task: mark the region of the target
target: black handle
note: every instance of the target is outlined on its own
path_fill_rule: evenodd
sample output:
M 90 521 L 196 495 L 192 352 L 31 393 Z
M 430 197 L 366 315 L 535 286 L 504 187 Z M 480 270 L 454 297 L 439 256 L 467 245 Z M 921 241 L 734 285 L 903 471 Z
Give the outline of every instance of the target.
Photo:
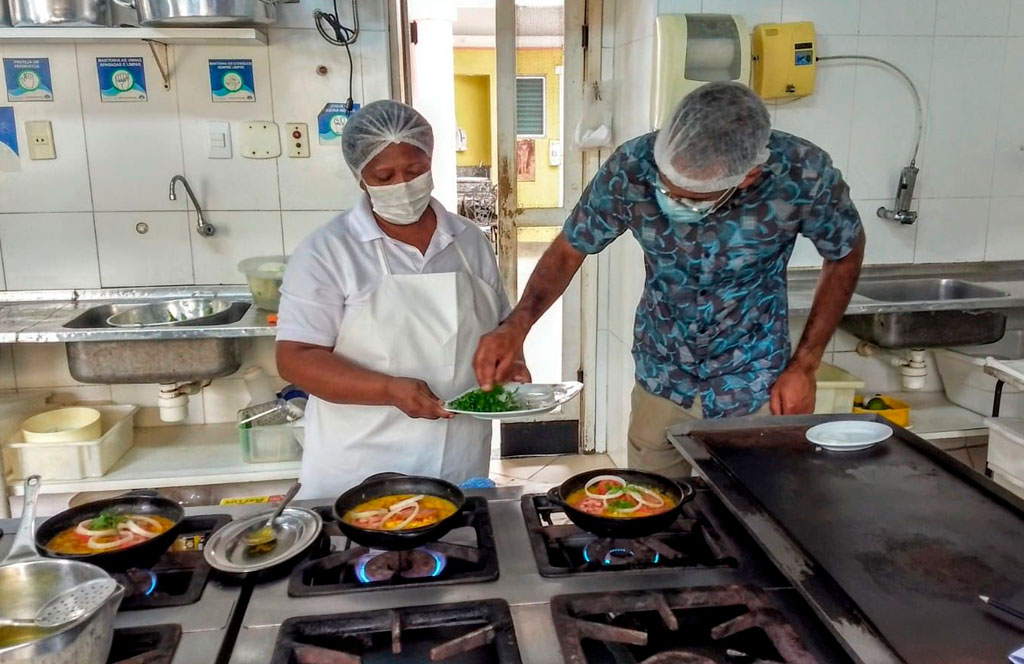
M 559 486 L 554 486 L 547 491 L 546 495 L 549 502 L 564 508 L 568 506 L 562 498 L 561 498 Z
M 676 482 L 682 490 L 682 494 L 678 504 L 686 503 L 694 498 L 696 493 L 694 488 L 688 482 Z
M 158 491 L 154 489 L 140 488 L 142 489 L 135 489 L 120 495 L 119 497 L 129 497 L 152 498 L 161 497 Z
M 365 478 L 360 484 L 366 484 L 372 481 L 405 477 L 408 475 L 405 474 L 391 471 L 374 474 Z

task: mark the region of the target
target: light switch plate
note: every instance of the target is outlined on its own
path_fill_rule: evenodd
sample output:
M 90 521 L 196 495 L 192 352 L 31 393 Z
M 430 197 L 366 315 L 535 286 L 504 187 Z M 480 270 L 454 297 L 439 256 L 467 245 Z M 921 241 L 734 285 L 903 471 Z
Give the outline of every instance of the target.
M 288 147 L 287 153 L 290 158 L 310 158 L 310 152 L 308 130 L 307 124 L 303 123 L 287 123 L 285 139 Z
M 239 150 L 242 157 L 252 159 L 267 159 L 276 158 L 281 155 L 281 145 L 278 125 L 271 121 L 249 121 L 242 123 L 239 138 Z
M 229 122 L 212 121 L 207 123 L 208 130 L 207 147 L 207 154 L 210 159 L 230 159 L 232 156 L 232 148 L 230 126 Z
M 28 145 L 29 157 L 33 160 L 52 160 L 56 158 L 55 148 L 52 130 L 52 126 L 50 121 L 26 121 L 25 127 Z

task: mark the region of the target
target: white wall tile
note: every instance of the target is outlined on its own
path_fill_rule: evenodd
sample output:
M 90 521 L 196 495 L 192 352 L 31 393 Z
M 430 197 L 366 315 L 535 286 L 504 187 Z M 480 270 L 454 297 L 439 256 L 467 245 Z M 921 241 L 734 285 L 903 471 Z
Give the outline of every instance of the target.
M 99 256 L 101 283 L 105 287 L 177 285 L 194 283 L 188 213 L 182 212 L 96 212 L 95 217 Z M 135 227 L 143 222 L 149 227 L 146 233 L 140 234 Z M 196 234 L 196 242 L 204 240 Z
M 204 418 L 205 423 L 220 423 L 237 421 L 237 412 L 248 405 L 249 397 L 244 381 L 240 379 L 229 378 L 215 381 L 202 391 Z
M 1014 36 L 1024 36 L 1024 0 L 1011 0 L 1010 16 L 1008 24 L 1008 34 Z
M 292 29 L 273 29 L 270 38 L 270 60 L 274 89 L 274 116 L 280 123 L 305 122 L 311 129 L 316 127 L 317 115 L 327 102 L 343 103 L 348 93 L 348 62 L 345 49 L 332 46 L 319 38 L 313 39 L 315 32 Z M 311 157 L 304 159 L 280 159 L 278 165 L 280 178 L 281 204 L 284 209 L 344 209 L 350 206 L 357 190 L 355 181 L 343 161 L 340 146 L 321 146 L 315 139 L 310 146 Z M 362 43 L 352 49 L 355 65 L 354 99 L 363 104 L 360 56 Z M 328 67 L 328 75 L 321 77 L 315 71 L 320 64 Z
M 1018 195 L 1024 192 L 1024 123 L 1020 121 L 1024 114 L 1024 85 L 1020 85 L 1024 78 L 1024 38 L 1010 38 L 1007 42 L 1007 49 L 1001 84 L 1001 95 L 999 104 L 998 125 L 994 159 L 992 196 L 1009 196 Z
M 941 199 L 923 199 L 917 224 L 917 239 L 914 263 L 962 262 L 983 260 L 985 253 L 986 233 L 989 211 L 989 199 L 943 198 Z
M 174 203 L 168 199 L 168 184 L 172 176 L 182 172 L 182 161 L 177 92 L 181 80 L 175 80 L 169 91 L 164 90 L 159 71 L 148 47 L 141 43 L 137 45 L 105 44 L 81 44 L 77 46 L 78 64 L 93 201 L 96 210 L 108 211 L 155 210 L 183 210 L 185 205 L 183 195 Z M 96 57 L 127 57 L 138 56 L 144 59 L 148 98 L 146 102 L 103 103 L 100 99 Z M 173 49 L 169 49 L 170 67 L 174 70 Z
M 933 166 L 922 172 L 924 197 L 988 196 L 992 186 L 993 160 L 996 135 L 1002 69 L 992 63 L 1002 63 L 1006 47 L 1006 39 L 974 37 L 936 37 L 930 89 L 930 123 L 926 128 L 927 163 Z
M 1020 260 L 1024 255 L 1024 198 L 1015 198 L 1004 197 L 991 199 L 986 249 L 984 259 L 988 261 Z
M 279 377 L 279 372 L 277 368 L 275 355 L 276 349 L 276 340 L 272 337 L 258 337 L 250 340 L 243 350 L 243 361 L 237 375 L 242 375 L 246 369 L 253 367 L 260 367 L 269 377 Z
M 331 13 L 335 10 L 333 0 L 301 0 L 293 4 L 278 4 L 277 9 L 277 20 L 274 25 L 279 28 L 312 28 L 314 24 L 312 16 L 315 9 Z M 382 31 L 387 29 L 385 0 L 357 0 L 357 8 L 359 21 L 360 37 L 364 31 Z M 349 28 L 353 27 L 351 0 L 338 0 L 337 4 L 342 24 Z
M 813 242 L 800 234 L 797 239 L 788 265 L 790 268 L 811 267 L 821 267 L 823 260 Z
M 111 401 L 111 385 L 78 385 L 76 386 L 65 386 L 51 388 L 52 395 L 47 401 L 52 404 L 65 405 L 80 403 L 102 403 Z
M 856 350 L 861 340 L 855 336 L 841 329 L 838 328 L 833 338 L 833 348 L 836 353 Z
M 866 238 L 865 258 L 864 263 L 869 265 L 903 263 L 913 263 L 919 224 L 905 225 L 878 217 L 877 210 L 880 206 L 892 207 L 893 199 L 854 200 L 859 211 Z
M 315 230 L 324 225 L 341 212 L 339 211 L 298 211 L 286 210 L 282 213 L 282 220 L 284 244 L 284 250 L 285 254 L 291 254 L 306 236 Z
M 654 23 L 658 8 L 658 0 L 634 0 L 630 1 L 621 1 L 616 4 L 614 17 L 615 25 L 615 42 L 617 46 L 627 44 L 646 37 L 653 37 L 655 27 Z
M 858 35 L 859 25 L 861 0 L 828 0 L 824 3 L 820 0 L 784 0 L 782 7 L 782 22 L 804 21 L 811 20 L 815 25 L 815 30 L 819 37 L 823 35 Z
M 92 205 L 83 129 L 81 119 L 81 105 L 74 45 L 6 45 L 3 50 L 3 57 L 48 57 L 55 98 L 49 102 L 22 102 L 9 104 L 15 109 L 19 144 L 22 148 L 21 157 L 21 171 L 17 173 L 0 172 L 0 209 L 4 212 L 68 212 L 90 210 Z M 28 155 L 28 142 L 25 132 L 25 121 L 43 120 L 51 122 L 56 160 L 31 160 Z M 5 94 L 0 103 L 7 105 Z
M 49 214 L 0 214 L 0 245 L 3 249 L 7 287 L 12 289 L 83 288 L 100 286 L 93 215 L 89 213 L 53 213 Z
M 853 116 L 856 67 L 837 63 L 820 63 L 818 67 L 815 93 L 809 96 L 792 101 L 779 102 L 776 109 L 774 127 L 812 141 L 831 154 L 834 165 L 842 171 L 846 171 L 850 146 L 851 121 Z M 856 53 L 858 38 L 850 36 L 819 36 L 819 43 L 822 53 Z
M 703 0 L 703 13 L 739 14 L 744 18 L 750 28 L 759 23 L 776 23 L 781 21 L 783 0 Z
M 654 37 L 648 37 L 617 47 L 614 64 L 614 89 L 613 140 L 618 144 L 652 130 L 651 112 L 652 76 L 652 63 L 654 55 Z
M 17 386 L 15 376 L 13 353 L 14 344 L 0 344 L 0 390 L 14 390 Z
M 18 389 L 35 388 L 68 387 L 81 385 L 69 374 L 64 344 L 50 343 L 23 343 L 13 345 L 13 362 Z
M 700 13 L 702 8 L 702 4 L 701 0 L 658 0 L 658 14 Z M 622 4 L 632 4 L 627 1 Z
M 860 18 L 860 35 L 930 35 L 934 33 L 936 10 L 936 0 L 862 0 Z
M 848 179 L 854 196 L 867 199 L 894 197 L 900 170 L 908 164 L 913 150 L 916 115 L 912 94 L 903 79 L 886 67 L 870 64 L 857 64 L 852 119 Z M 859 54 L 883 58 L 892 62 L 905 71 L 918 88 L 926 107 L 932 63 L 933 39 L 929 37 L 859 37 L 857 50 Z M 830 76 L 833 72 L 823 67 L 819 70 L 822 76 Z M 918 163 L 926 168 L 923 150 Z M 921 196 L 920 181 L 915 195 Z
M 1009 0 L 938 0 L 935 33 L 941 35 L 1006 36 L 1009 16 Z
M 364 55 L 359 60 L 360 72 L 362 80 L 362 96 L 361 103 L 365 104 L 375 100 L 391 98 L 391 86 L 389 62 L 387 58 L 371 55 L 367 56 L 364 54 L 387 54 L 389 47 L 387 32 L 368 32 L 360 36 L 359 52 Z
M 244 276 L 237 270 L 237 264 L 245 257 L 282 254 L 281 215 L 276 211 L 215 211 L 207 214 L 207 221 L 216 228 L 216 235 L 201 239 L 197 234 L 192 240 L 192 254 L 196 284 L 231 284 L 244 283 Z M 190 213 L 190 226 L 196 222 Z
M 897 369 L 891 365 L 891 360 L 889 355 L 885 353 L 878 353 L 869 357 L 862 357 L 855 352 L 835 352 L 831 363 L 840 368 L 845 370 L 865 382 L 864 393 L 885 393 L 898 391 L 901 386 L 900 376 Z
M 257 210 L 278 209 L 280 205 L 278 188 L 277 159 L 246 159 L 240 155 L 239 136 L 242 122 L 257 120 L 274 120 L 268 51 L 267 46 L 210 46 L 190 45 L 176 48 L 176 78 L 178 82 L 181 135 L 185 174 L 193 188 L 202 208 L 208 210 Z M 213 102 L 210 88 L 209 59 L 252 59 L 256 101 L 250 102 Z M 211 159 L 207 157 L 208 125 L 210 121 L 229 122 L 233 146 L 231 159 Z M 283 138 L 286 127 L 280 122 L 279 135 Z

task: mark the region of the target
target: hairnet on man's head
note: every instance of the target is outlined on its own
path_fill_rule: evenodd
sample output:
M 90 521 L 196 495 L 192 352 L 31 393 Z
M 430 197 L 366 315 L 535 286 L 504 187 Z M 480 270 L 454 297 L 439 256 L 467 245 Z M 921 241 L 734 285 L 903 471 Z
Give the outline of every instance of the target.
M 689 191 L 704 193 L 725 190 L 741 183 L 752 169 L 768 159 L 767 145 L 771 129 L 768 111 L 760 98 L 746 86 L 731 82 L 712 82 L 692 91 L 681 100 L 668 123 L 658 131 L 654 147 L 654 157 L 660 172 L 672 184 Z
M 344 159 L 358 180 L 366 165 L 389 145 L 396 143 L 405 143 L 419 148 L 425 152 L 428 156 L 432 156 L 433 144 L 433 135 L 431 126 L 424 116 L 410 106 L 393 100 L 379 100 L 366 105 L 354 113 L 345 126 L 342 135 L 342 146 Z

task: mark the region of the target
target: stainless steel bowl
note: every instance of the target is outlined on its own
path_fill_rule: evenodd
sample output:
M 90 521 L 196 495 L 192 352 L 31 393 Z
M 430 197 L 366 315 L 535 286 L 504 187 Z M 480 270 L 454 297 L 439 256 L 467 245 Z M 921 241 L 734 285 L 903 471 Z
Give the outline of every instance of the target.
M 90 26 L 95 25 L 108 25 L 109 19 L 107 0 L 10 0 L 11 19 L 14 27 L 68 25 Z
M 140 25 L 173 27 L 190 26 L 203 26 L 265 25 L 275 22 L 277 17 L 275 3 L 270 0 L 113 0 L 119 5 L 136 9 Z
M 59 594 L 81 583 L 110 576 L 99 567 L 83 562 L 42 558 L 36 552 L 34 545 L 34 524 L 40 477 L 33 476 L 25 480 L 25 504 L 20 525 L 12 549 L 0 569 L 0 616 L 32 616 L 45 604 Z M 113 633 L 114 618 L 124 593 L 124 588 L 118 585 L 117 589 L 97 610 L 61 627 L 50 629 L 28 628 L 0 628 L 0 664 L 16 663 L 49 664 L 104 664 L 109 654 Z
M 222 299 L 192 298 L 153 303 L 131 308 L 112 315 L 105 322 L 111 327 L 153 327 L 187 325 L 197 325 L 213 321 L 216 317 L 229 311 L 232 302 Z

